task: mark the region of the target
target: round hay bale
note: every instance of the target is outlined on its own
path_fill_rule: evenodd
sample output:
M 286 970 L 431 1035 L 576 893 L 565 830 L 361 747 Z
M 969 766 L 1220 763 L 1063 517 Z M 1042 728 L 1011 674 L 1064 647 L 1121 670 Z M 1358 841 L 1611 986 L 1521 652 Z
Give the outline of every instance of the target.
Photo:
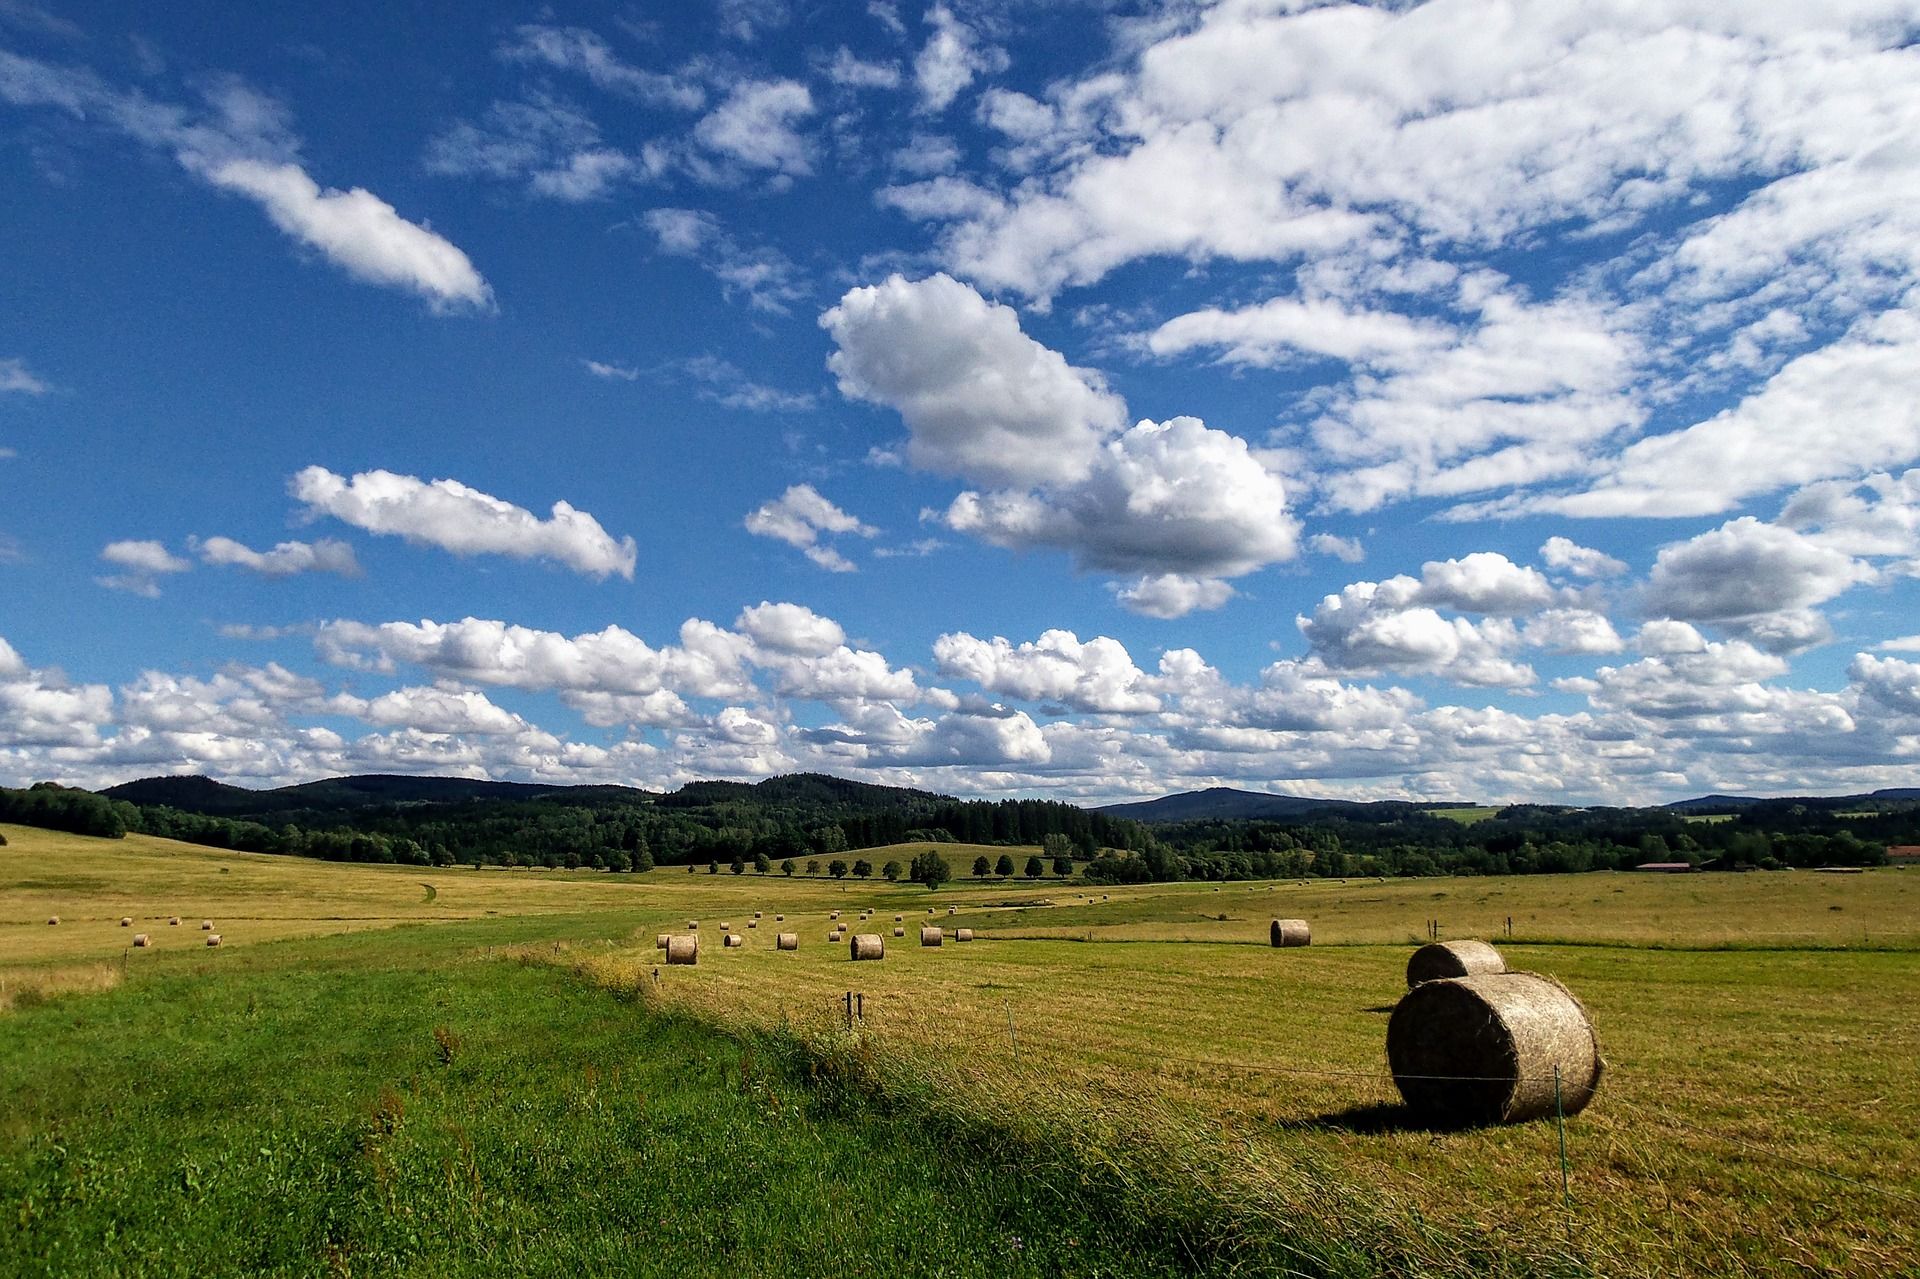
M 216 933 L 210 933 L 205 940 L 206 947 L 220 947 L 222 944 L 222 938 L 220 934 Z
M 698 937 L 677 935 L 669 938 L 666 950 L 666 961 L 668 965 L 697 965 L 698 949 Z
M 670 934 L 661 933 L 656 936 L 656 949 L 660 950 L 664 950 L 668 949 L 671 938 Z
M 750 929 L 757 929 L 759 920 L 755 919 L 753 920 L 749 920 L 747 927 Z
M 214 926 L 212 920 L 204 920 L 200 926 L 202 931 L 212 931 Z
M 881 960 L 884 956 L 884 939 L 878 934 L 857 934 L 852 937 L 850 948 L 850 958 L 855 961 L 870 960 Z
M 955 934 L 955 938 L 957 942 L 971 942 L 974 936 L 972 928 L 957 928 Z
M 60 922 L 60 918 L 56 915 L 49 917 L 47 922 L 49 926 L 58 926 Z
M 936 926 L 923 926 L 920 931 L 920 939 L 922 947 L 941 947 L 943 938 L 943 930 Z
M 775 918 L 775 922 L 784 922 L 784 914 L 776 914 L 774 918 Z
M 131 927 L 133 921 L 131 917 L 122 917 L 120 921 L 120 926 L 124 928 L 127 927 Z
M 176 916 L 170 916 L 167 922 L 169 926 L 180 926 L 180 917 Z
M 903 926 L 896 925 L 893 930 L 893 937 L 900 938 L 904 937 L 905 931 Z
M 830 920 L 838 920 L 840 917 L 840 911 L 836 910 L 831 912 L 829 916 Z
M 797 933 L 789 932 L 782 932 L 777 935 L 776 944 L 778 950 L 785 951 L 798 951 L 799 937 Z
M 1505 973 L 1506 967 L 1504 959 L 1493 945 L 1477 939 L 1430 943 L 1419 947 L 1409 959 L 1406 974 L 1408 987 L 1416 986 L 1428 981 L 1490 973 Z
M 763 913 L 760 911 L 755 911 L 753 914 L 753 919 L 758 920 L 763 917 Z
M 150 938 L 148 934 L 144 933 L 134 934 L 132 941 L 132 945 L 137 948 L 146 948 L 150 946 Z
M 1274 947 L 1296 947 L 1309 945 L 1311 940 L 1310 927 L 1307 921 L 1300 919 L 1273 919 L 1270 925 L 1270 944 Z
M 699 927 L 699 924 L 697 920 L 688 920 L 687 925 L 688 930 L 693 931 L 697 931 Z
M 1560 1106 L 1566 1114 L 1577 1114 L 1593 1098 L 1604 1069 L 1593 1026 L 1584 1006 L 1558 981 L 1537 973 L 1511 972 L 1427 981 L 1406 992 L 1389 1019 L 1387 1042 L 1389 1065 L 1406 1104 L 1428 1121 L 1450 1127 L 1523 1122 L 1554 1114 L 1556 1068 L 1559 1072 Z
M 733 925 L 729 922 L 723 922 L 718 926 L 723 934 L 731 933 Z
M 723 940 L 723 946 L 726 948 L 741 948 L 744 944 L 744 939 L 740 934 L 726 934 Z
M 947 914 L 951 916 L 957 913 L 957 907 L 953 906 L 949 906 L 947 909 Z
M 901 913 L 894 916 L 894 922 L 897 924 L 903 922 L 904 917 Z

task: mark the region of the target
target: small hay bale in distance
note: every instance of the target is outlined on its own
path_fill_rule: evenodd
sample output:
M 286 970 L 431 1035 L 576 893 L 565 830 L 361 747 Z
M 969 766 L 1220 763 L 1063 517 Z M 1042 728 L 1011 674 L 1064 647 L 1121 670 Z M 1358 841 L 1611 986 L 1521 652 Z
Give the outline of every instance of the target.
M 943 939 L 943 930 L 937 926 L 923 926 L 920 931 L 920 939 L 922 947 L 941 947 Z
M 214 926 L 213 921 L 209 920 L 203 920 L 200 926 L 201 930 L 211 932 Z
M 1405 993 L 1388 1022 L 1387 1045 L 1390 1068 L 1406 1104 L 1429 1123 L 1460 1127 L 1535 1120 L 1555 1114 L 1556 1067 L 1560 1108 L 1569 1116 L 1583 1110 L 1597 1090 L 1604 1068 L 1590 1017 L 1577 999 L 1558 981 L 1536 973 L 1510 972 L 1427 981 Z
M 777 949 L 783 951 L 797 951 L 799 942 L 799 934 L 792 932 L 782 932 L 777 935 L 776 944 Z
M 957 913 L 957 907 L 953 906 L 949 906 L 947 909 L 947 914 L 951 916 Z
M 138 933 L 133 936 L 132 941 L 132 945 L 137 948 L 146 948 L 150 946 L 150 938 L 148 934 L 144 933 Z
M 972 928 L 956 928 L 955 936 L 956 942 L 969 942 L 975 939 Z
M 854 961 L 884 959 L 884 939 L 878 934 L 857 934 L 852 937 L 850 947 L 850 958 Z
M 1273 919 L 1270 924 L 1270 943 L 1273 948 L 1309 946 L 1311 939 L 1310 927 L 1308 921 L 1300 919 Z
M 905 931 L 903 926 L 896 925 L 893 930 L 893 937 L 900 938 L 904 937 Z
M 671 938 L 670 934 L 663 933 L 656 936 L 656 950 L 664 950 L 668 949 Z
M 719 924 L 720 931 L 724 934 L 731 933 L 733 925 L 729 922 L 723 922 Z
M 669 938 L 666 950 L 666 961 L 668 965 L 693 965 L 697 964 L 699 942 L 697 936 L 677 935 Z
M 901 913 L 894 916 L 894 921 L 896 924 L 903 923 L 904 917 Z
M 49 926 L 58 926 L 60 922 L 59 916 L 53 915 L 48 918 L 47 922 Z
M 757 929 L 758 925 L 758 919 L 753 919 L 748 922 L 747 927 L 750 929 Z
M 763 913 L 756 910 L 753 914 L 753 919 L 758 920 L 763 917 Z
M 120 921 L 120 926 L 124 928 L 131 927 L 133 921 L 131 917 L 122 917 Z
M 687 920 L 687 927 L 689 931 L 697 931 L 699 927 L 699 924 L 697 920 Z
M 739 948 L 744 946 L 744 938 L 739 934 L 734 934 L 730 933 L 725 935 L 723 942 L 724 948 Z
M 1408 986 L 1413 987 L 1428 981 L 1490 973 L 1505 973 L 1505 960 L 1494 946 L 1482 940 L 1463 940 L 1429 943 L 1418 948 L 1409 959 L 1406 976 Z
M 840 917 L 840 911 L 836 910 L 830 912 L 829 919 L 837 921 Z
M 784 922 L 784 914 L 776 914 L 774 918 L 775 918 L 775 922 Z
M 222 935 L 215 933 L 210 933 L 205 940 L 205 945 L 210 948 L 220 947 L 223 943 Z
M 170 916 L 167 922 L 169 926 L 179 926 L 181 922 L 180 917 L 176 916 Z

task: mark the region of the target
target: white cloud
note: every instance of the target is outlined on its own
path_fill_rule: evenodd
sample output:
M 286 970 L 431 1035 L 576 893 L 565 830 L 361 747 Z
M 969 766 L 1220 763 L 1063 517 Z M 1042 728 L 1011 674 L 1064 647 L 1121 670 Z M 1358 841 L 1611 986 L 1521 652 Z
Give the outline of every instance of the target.
M 1316 553 L 1326 555 L 1349 564 L 1355 564 L 1365 561 L 1365 549 L 1357 537 L 1343 537 L 1326 533 L 1320 533 L 1308 538 L 1307 546 Z
M 535 92 L 522 101 L 491 103 L 480 124 L 457 120 L 429 141 L 423 162 L 428 172 L 449 176 L 482 176 L 522 183 L 535 195 L 575 204 L 607 197 L 627 182 L 660 175 L 663 161 L 647 151 L 636 157 L 606 144 L 594 122 L 578 108 Z
M 637 68 L 620 59 L 600 36 L 585 28 L 527 24 L 516 28 L 513 41 L 500 47 L 499 54 L 505 61 L 537 65 L 582 75 L 598 88 L 652 104 L 695 110 L 704 105 L 705 95 L 698 83 L 688 78 Z
M 1466 685 L 1514 688 L 1529 686 L 1536 679 L 1532 668 L 1507 656 L 1521 641 L 1515 624 L 1502 618 L 1488 618 L 1476 623 L 1463 618 L 1444 618 L 1433 608 L 1421 603 L 1422 586 L 1403 575 L 1383 582 L 1358 582 L 1322 599 L 1310 616 L 1297 616 L 1296 623 L 1315 655 L 1329 667 L 1341 671 L 1426 673 Z
M 1602 654 L 1620 652 L 1626 645 L 1604 614 L 1584 609 L 1549 609 L 1528 620 L 1522 627 L 1522 635 L 1526 644 L 1564 654 Z
M 809 89 L 797 81 L 783 79 L 766 81 L 746 81 L 735 86 L 726 99 L 695 125 L 694 137 L 706 148 L 749 168 L 770 171 L 789 178 L 811 176 L 812 144 L 796 129 L 796 124 L 814 114 L 815 109 Z
M 631 536 L 616 542 L 591 515 L 559 500 L 544 521 L 527 510 L 450 479 L 427 481 L 378 469 L 347 478 L 312 465 L 292 477 L 288 491 L 315 516 L 327 515 L 372 533 L 402 536 L 413 543 L 436 546 L 458 555 L 498 554 L 520 559 L 546 559 L 598 579 L 614 574 L 632 580 L 638 550 Z
M 630 382 L 636 381 L 640 376 L 639 370 L 630 366 L 582 358 L 581 364 L 590 374 L 603 380 L 614 380 Z
M 46 382 L 31 371 L 21 358 L 0 359 L 0 393 L 10 392 L 37 396 L 46 394 L 52 389 Z
M 1095 452 L 1084 479 L 1038 491 L 962 492 L 942 517 L 948 526 L 1007 548 L 1051 547 L 1069 551 L 1079 565 L 1102 572 L 1234 577 L 1295 555 L 1298 523 L 1288 512 L 1284 484 L 1253 455 L 1243 440 L 1187 417 L 1160 423 L 1143 421 Z
M 1548 539 L 1539 549 L 1542 560 L 1549 566 L 1583 579 L 1593 579 L 1617 576 L 1627 571 L 1627 564 L 1597 550 L 1580 545 L 1565 537 L 1556 535 Z
M 1818 545 L 1790 529 L 1743 517 L 1694 538 L 1662 548 L 1649 578 L 1646 603 L 1650 612 L 1688 620 L 1720 621 L 1806 609 L 1834 598 L 1855 584 L 1871 578 L 1871 570 L 1840 551 Z
M 410 729 L 421 733 L 448 734 L 468 733 L 490 735 L 524 732 L 530 727 L 522 718 L 496 705 L 481 692 L 468 689 L 412 686 L 400 688 L 367 700 L 338 699 L 332 709 L 381 727 Z
M 1849 676 L 1871 698 L 1890 709 L 1903 714 L 1920 716 L 1920 665 L 1894 658 L 1876 658 L 1867 654 L 1858 654 L 1849 667 Z
M 643 215 L 643 223 L 652 231 L 662 252 L 695 260 L 721 282 L 724 296 L 731 300 L 737 294 L 743 295 L 754 309 L 777 315 L 788 314 L 791 304 L 807 296 L 800 270 L 785 254 L 769 246 L 751 247 L 727 233 L 710 213 L 682 208 L 655 208 Z
M 879 531 L 839 508 L 807 483 L 789 487 L 778 499 L 770 500 L 748 514 L 743 524 L 750 533 L 779 540 L 800 550 L 817 565 L 834 572 L 854 572 L 856 566 L 838 550 L 822 542 L 823 536 L 846 533 L 871 538 Z
M 1418 602 L 1462 611 L 1510 615 L 1531 613 L 1556 600 L 1557 592 L 1538 570 L 1513 564 L 1505 556 L 1490 552 L 1475 552 L 1459 559 L 1429 562 L 1423 566 Z
M 828 363 L 844 395 L 897 409 L 910 432 L 909 456 L 915 466 L 985 482 L 1017 484 L 1079 479 L 1091 468 L 1100 440 L 1124 424 L 1125 406 L 1096 373 L 1068 365 L 1064 358 L 1025 334 L 1013 309 L 989 302 L 966 285 L 940 274 L 914 283 L 897 274 L 879 285 L 852 289 L 820 319 L 837 346 Z
M 859 89 L 889 89 L 898 87 L 901 81 L 901 70 L 896 63 L 863 60 L 842 44 L 826 67 L 827 78 L 837 85 Z
M 99 744 L 99 727 L 110 720 L 113 702 L 111 690 L 103 685 L 74 685 L 57 671 L 33 670 L 5 640 L 0 638 L 0 741 L 16 751 L 25 748 L 89 748 Z
M 191 562 L 174 555 L 159 542 L 150 540 L 123 540 L 109 543 L 100 553 L 101 560 L 126 571 L 96 578 L 97 585 L 150 598 L 157 598 L 161 593 L 156 579 L 161 576 L 185 572 L 192 567 Z
M 349 577 L 360 576 L 361 570 L 350 544 L 332 539 L 321 539 L 317 542 L 285 541 L 264 552 L 255 550 L 233 539 L 217 536 L 194 543 L 194 549 L 204 564 L 241 567 L 267 577 L 281 577 L 310 572 L 327 572 Z
M 846 635 L 840 624 L 801 605 L 763 601 L 757 605 L 744 609 L 735 622 L 735 628 L 753 639 L 758 646 L 798 657 L 820 657 L 834 651 L 845 643 Z
M 1356 312 L 1335 300 L 1276 298 L 1254 307 L 1233 311 L 1209 308 L 1170 319 L 1141 339 L 1142 346 L 1156 356 L 1169 357 L 1199 348 L 1220 348 L 1222 362 L 1259 367 L 1274 367 L 1308 358 L 1329 357 L 1348 362 L 1380 360 L 1390 356 L 1430 351 L 1449 343 L 1453 336 L 1445 326 L 1388 312 Z
M 1145 687 L 1146 679 L 1119 641 L 1101 635 L 1083 642 L 1070 630 L 1047 630 L 1035 641 L 1014 645 L 1001 636 L 984 641 L 964 632 L 943 634 L 934 642 L 933 653 L 942 676 L 970 680 L 987 691 L 1029 700 L 1058 702 L 1075 710 L 1098 713 L 1142 714 L 1160 709 L 1159 699 Z
M 920 99 L 920 109 L 927 112 L 943 112 L 979 75 L 998 73 L 1010 63 L 1003 49 L 981 42 L 974 30 L 959 20 L 945 4 L 937 3 L 927 11 L 926 21 L 934 29 L 914 62 L 914 76 Z
M 1222 607 L 1238 593 L 1230 584 L 1217 578 L 1197 577 L 1169 573 L 1146 576 L 1127 584 L 1114 584 L 1113 588 L 1118 602 L 1131 612 L 1160 619 L 1175 619 L 1196 611 L 1210 611 Z

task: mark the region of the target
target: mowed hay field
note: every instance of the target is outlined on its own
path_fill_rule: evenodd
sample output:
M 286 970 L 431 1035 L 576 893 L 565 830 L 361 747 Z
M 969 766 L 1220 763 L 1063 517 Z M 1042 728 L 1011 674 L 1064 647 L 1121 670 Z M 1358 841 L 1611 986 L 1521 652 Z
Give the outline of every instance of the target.
M 1892 1274 L 1920 1271 L 1920 1099 L 1911 1083 L 1920 1030 L 1920 874 L 1634 875 L 1116 887 L 957 878 L 946 889 L 665 869 L 643 876 L 378 868 L 255 857 L 147 840 L 97 841 L 8 827 L 0 859 L 0 961 L 12 986 L 94 966 L 133 985 L 188 968 L 220 973 L 273 938 L 348 930 L 363 962 L 443 944 L 469 968 L 476 953 L 559 967 L 657 1010 L 673 1010 L 801 1058 L 826 1086 L 955 1128 L 984 1125 L 1029 1160 L 1036 1147 L 1098 1184 L 1116 1201 L 1139 1200 L 1221 1256 L 1275 1240 L 1302 1273 Z M 1481 935 L 1501 945 L 1511 964 L 1562 978 L 1593 1012 L 1609 1072 L 1592 1107 L 1567 1125 L 1568 1202 L 1553 1124 L 1441 1133 L 1411 1126 L 1385 1073 L 1384 1030 L 1411 949 L 1433 918 L 1447 937 Z M 851 932 L 880 932 L 887 958 L 857 965 L 826 939 L 832 909 Z M 700 919 L 701 960 L 690 968 L 659 965 L 652 940 Z M 1313 947 L 1275 951 L 1264 943 L 1268 918 L 1297 915 L 1313 922 Z M 512 934 L 477 948 L 472 928 L 363 930 L 488 917 Z M 233 951 L 173 955 L 201 945 L 199 919 L 213 917 Z M 125 952 L 134 931 L 156 933 L 160 953 Z M 842 997 L 861 993 L 865 1019 L 849 1030 Z M 923 923 L 949 930 L 940 949 L 919 947 Z M 911 855 L 903 849 L 857 851 L 877 865 Z M 738 951 L 719 947 L 720 922 L 746 938 Z M 798 953 L 774 951 L 781 929 L 801 934 Z M 88 998 L 58 1002 L 82 1019 Z

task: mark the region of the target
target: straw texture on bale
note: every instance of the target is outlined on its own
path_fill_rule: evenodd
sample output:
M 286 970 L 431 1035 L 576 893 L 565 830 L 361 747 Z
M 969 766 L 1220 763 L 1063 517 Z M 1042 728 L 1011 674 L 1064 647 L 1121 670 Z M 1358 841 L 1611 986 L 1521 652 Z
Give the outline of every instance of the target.
M 148 934 L 144 933 L 135 934 L 132 940 L 132 945 L 137 948 L 147 948 L 150 944 L 150 938 Z
M 1407 985 L 1413 987 L 1427 981 L 1489 973 L 1505 973 L 1506 967 L 1504 959 L 1493 945 L 1477 939 L 1429 943 L 1417 949 L 1409 960 L 1406 973 Z
M 878 960 L 884 958 L 884 939 L 878 934 L 857 934 L 852 937 L 850 947 L 850 956 L 853 961 Z
M 1523 1122 L 1550 1116 L 1555 1112 L 1555 1072 L 1558 1067 L 1560 1105 L 1566 1114 L 1576 1114 L 1587 1105 L 1599 1085 L 1604 1067 L 1591 1021 L 1582 1004 L 1560 983 L 1539 973 L 1512 972 L 1428 981 L 1404 994 L 1388 1022 L 1387 1044 L 1390 1067 L 1406 1104 L 1428 1121 L 1449 1126 Z
M 1293 947 L 1310 945 L 1311 936 L 1308 922 L 1300 919 L 1273 919 L 1270 925 L 1270 944 L 1274 947 Z
M 920 931 L 920 939 L 923 947 L 938 947 L 942 945 L 943 931 L 939 926 L 923 926 Z
M 122 917 L 120 923 L 120 927 L 130 927 L 133 921 L 131 917 Z
M 220 934 L 216 933 L 210 933 L 204 942 L 207 947 L 218 947 L 222 945 L 222 938 Z
M 666 962 L 670 965 L 697 965 L 698 947 L 698 937 L 678 935 L 669 938 L 666 954 Z
M 660 950 L 664 950 L 668 949 L 671 935 L 663 933 L 656 936 L 656 949 Z
M 738 934 L 727 934 L 724 938 L 723 945 L 727 948 L 738 948 L 744 946 L 744 940 L 742 936 Z
M 788 932 L 782 932 L 777 935 L 776 945 L 778 950 L 787 951 L 796 951 L 799 943 L 798 933 Z
M 973 930 L 970 928 L 956 928 L 955 939 L 959 942 L 969 942 L 973 940 Z

